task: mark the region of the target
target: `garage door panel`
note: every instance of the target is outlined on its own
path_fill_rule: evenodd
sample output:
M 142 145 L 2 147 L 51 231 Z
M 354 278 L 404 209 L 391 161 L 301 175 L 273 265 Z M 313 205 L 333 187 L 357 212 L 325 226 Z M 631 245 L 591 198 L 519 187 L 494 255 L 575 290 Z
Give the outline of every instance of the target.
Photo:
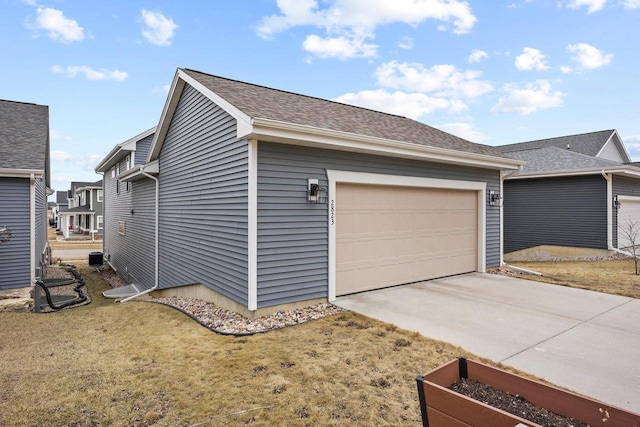
M 628 231 L 629 224 L 634 224 L 632 223 L 640 224 L 640 199 L 636 198 L 631 199 L 620 197 L 620 206 L 618 210 L 618 248 L 625 248 L 630 247 L 632 243 L 629 239 L 628 233 L 625 233 L 625 227 Z M 635 244 L 639 244 L 637 240 Z
M 336 202 L 336 293 L 339 295 L 477 270 L 478 233 L 477 192 L 471 191 L 350 184 L 338 184 Z

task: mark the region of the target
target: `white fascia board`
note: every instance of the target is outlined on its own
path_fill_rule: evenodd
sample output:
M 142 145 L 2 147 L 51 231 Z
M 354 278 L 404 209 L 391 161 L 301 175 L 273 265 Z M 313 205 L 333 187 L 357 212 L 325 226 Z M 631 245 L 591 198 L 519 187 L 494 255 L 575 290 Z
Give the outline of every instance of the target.
M 636 196 L 630 196 L 618 195 L 618 200 L 621 202 L 625 201 L 636 202 L 640 202 L 640 197 Z
M 179 77 L 188 84 L 193 87 L 233 117 L 237 122 L 237 129 L 238 139 L 250 139 L 248 138 L 241 138 L 240 136 L 251 132 L 252 128 L 252 121 L 250 117 L 232 104 L 190 76 L 182 70 L 178 70 Z
M 184 87 L 184 80 L 179 77 L 180 70 L 178 70 L 174 76 L 167 99 L 163 108 L 159 122 L 156 128 L 156 132 L 149 151 L 147 159 L 146 158 L 147 163 L 158 158 L 161 149 L 172 118 L 178 103 Z
M 596 168 L 588 169 L 570 170 L 552 171 L 547 173 L 531 174 L 521 175 L 523 174 L 511 175 L 507 176 L 503 179 L 507 180 L 526 179 L 561 177 L 570 176 L 601 175 L 602 173 L 619 174 L 628 175 L 640 178 L 640 168 L 625 166 L 615 166 L 608 168 Z
M 479 272 L 485 272 L 486 268 L 486 182 L 450 180 L 409 176 L 390 175 L 334 170 L 327 170 L 329 202 L 328 214 L 329 244 L 328 275 L 329 279 L 328 288 L 328 302 L 336 301 L 336 279 L 337 275 L 336 268 L 336 224 L 337 220 L 336 215 L 337 206 L 336 195 L 336 188 L 338 183 L 368 184 L 377 185 L 402 186 L 477 191 L 478 227 L 477 268 Z
M 492 169 L 498 169 L 517 170 L 524 162 L 519 160 L 458 151 L 363 135 L 259 118 L 253 118 L 251 133 L 237 135 L 241 139 L 256 139 L 265 141 L 305 146 L 371 154 L 423 160 Z
M 184 70 L 178 69 L 174 78 L 174 80 L 158 126 L 158 131 L 155 136 L 147 161 L 154 160 L 158 158 L 167 131 L 181 94 L 185 84 L 188 84 L 201 93 L 237 120 L 237 134 L 247 134 L 251 133 L 251 118 L 236 107 L 202 84 L 187 74 Z
M 33 175 L 36 177 L 40 178 L 44 176 L 44 171 L 42 170 L 22 169 L 18 169 L 0 168 L 0 177 L 21 178 L 29 178 Z

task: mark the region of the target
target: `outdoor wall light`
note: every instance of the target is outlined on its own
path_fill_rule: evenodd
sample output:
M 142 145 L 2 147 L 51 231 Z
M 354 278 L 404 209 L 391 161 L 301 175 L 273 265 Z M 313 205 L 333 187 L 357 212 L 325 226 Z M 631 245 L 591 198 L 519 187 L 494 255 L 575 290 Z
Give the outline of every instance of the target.
M 320 186 L 317 179 L 308 179 L 307 186 L 307 197 L 309 203 L 324 203 L 326 200 L 326 189 Z
M 131 209 L 130 213 L 132 214 L 130 215 L 134 215 L 134 209 Z
M 616 209 L 619 209 L 620 205 L 620 201 L 618 200 L 618 196 L 615 196 L 614 199 L 613 203 L 613 207 Z
M 492 206 L 502 206 L 502 201 L 503 199 L 499 192 L 491 190 L 489 192 L 489 205 Z

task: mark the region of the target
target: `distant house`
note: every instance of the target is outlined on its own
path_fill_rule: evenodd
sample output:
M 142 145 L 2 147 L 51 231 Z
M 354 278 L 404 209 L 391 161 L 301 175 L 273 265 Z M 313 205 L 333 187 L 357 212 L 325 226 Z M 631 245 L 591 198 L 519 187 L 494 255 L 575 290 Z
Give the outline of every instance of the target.
M 0 100 L 0 291 L 34 287 L 36 279 L 43 277 L 49 258 L 47 235 L 47 196 L 53 192 L 49 189 L 49 113 L 48 106 L 19 102 Z
M 103 197 L 102 180 L 94 182 L 72 182 L 70 190 L 67 192 L 68 208 L 59 212 L 60 218 L 60 227 L 64 238 L 68 238 L 74 234 L 90 235 L 94 237 L 102 235 L 103 229 Z
M 56 198 L 55 202 L 49 202 L 53 205 L 51 208 L 53 224 L 56 228 L 60 228 L 59 219 L 59 212 L 63 211 L 68 209 L 67 191 L 56 191 Z
M 508 175 L 504 181 L 504 251 L 509 252 L 544 245 L 605 249 L 617 249 L 629 246 L 629 241 L 624 235 L 624 228 L 631 221 L 640 223 L 640 169 L 630 162 L 630 158 L 616 130 L 605 130 L 597 132 L 532 141 L 495 147 L 505 155 L 526 162 L 522 171 Z
M 252 316 L 318 301 L 332 301 L 339 295 L 480 270 L 501 263 L 499 192 L 502 172 L 516 169 L 522 162 L 504 157 L 489 146 L 475 144 L 407 118 L 233 80 L 186 69 L 178 69 L 157 127 L 118 145 L 95 169 L 104 176 L 105 220 L 104 258 L 123 276 L 130 280 L 129 295 L 157 289 L 160 295 L 188 295 L 211 300 L 224 307 Z

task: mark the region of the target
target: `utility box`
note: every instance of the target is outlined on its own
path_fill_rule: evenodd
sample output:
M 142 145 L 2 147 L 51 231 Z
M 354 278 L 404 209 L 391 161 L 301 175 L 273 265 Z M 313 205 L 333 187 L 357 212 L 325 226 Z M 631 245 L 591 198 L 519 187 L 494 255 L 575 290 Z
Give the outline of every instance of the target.
M 93 252 L 89 253 L 89 262 L 88 262 L 90 266 L 95 265 L 102 265 L 103 263 L 103 253 L 101 252 Z

